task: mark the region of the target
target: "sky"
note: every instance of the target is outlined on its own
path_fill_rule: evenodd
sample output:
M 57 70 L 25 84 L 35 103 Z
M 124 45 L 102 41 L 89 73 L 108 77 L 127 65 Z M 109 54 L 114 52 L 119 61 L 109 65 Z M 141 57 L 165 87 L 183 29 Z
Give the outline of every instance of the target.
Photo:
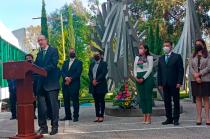
M 13 30 L 20 29 L 18 28 L 28 27 L 31 25 L 38 25 L 40 24 L 40 20 L 35 20 L 31 18 L 36 17 L 40 17 L 41 15 L 42 0 L 0 0 L 0 21 L 7 27 L 12 31 Z M 58 9 L 64 5 L 64 4 L 68 4 L 73 0 L 45 0 L 47 14 L 49 14 L 57 9 Z M 81 0 L 83 3 L 86 8 L 87 6 L 87 1 L 89 0 Z M 100 2 L 101 3 L 105 1 L 106 0 L 99 0 Z

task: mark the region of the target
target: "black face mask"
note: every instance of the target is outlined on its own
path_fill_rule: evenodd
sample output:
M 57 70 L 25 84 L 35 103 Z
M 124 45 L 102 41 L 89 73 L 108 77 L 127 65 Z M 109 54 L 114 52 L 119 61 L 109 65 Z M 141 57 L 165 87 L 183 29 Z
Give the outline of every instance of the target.
M 95 55 L 94 58 L 96 61 L 100 60 L 100 56 L 99 55 Z
M 33 63 L 33 61 L 31 60 L 26 60 L 28 61 L 26 62 Z
M 196 45 L 195 47 L 195 51 L 198 52 L 203 50 L 203 46 L 201 45 Z
M 75 53 L 71 53 L 69 54 L 70 58 L 75 58 L 76 54 L 75 56 Z

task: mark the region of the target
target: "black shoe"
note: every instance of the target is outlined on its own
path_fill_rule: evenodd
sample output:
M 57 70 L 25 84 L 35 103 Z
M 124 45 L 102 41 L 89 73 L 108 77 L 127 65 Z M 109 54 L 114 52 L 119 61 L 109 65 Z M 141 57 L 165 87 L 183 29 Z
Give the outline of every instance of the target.
M 78 122 L 79 121 L 78 118 L 74 118 L 73 121 L 74 122 Z
M 207 126 L 210 126 L 210 123 L 206 123 Z
M 15 117 L 11 117 L 10 120 L 15 120 L 17 118 Z
M 174 121 L 174 126 L 178 126 L 179 124 L 179 122 L 178 121 Z
M 58 128 L 52 128 L 52 132 L 51 130 L 50 135 L 54 135 L 58 133 Z
M 173 124 L 173 120 L 169 120 L 167 119 L 166 121 L 162 122 L 162 126 L 163 125 Z
M 71 116 L 70 118 L 66 117 L 62 118 L 64 119 L 60 119 L 60 121 L 72 120 Z
M 36 132 L 39 134 L 48 134 L 48 128 L 41 128 Z
M 34 119 L 37 119 L 37 117 L 38 116 L 34 115 Z

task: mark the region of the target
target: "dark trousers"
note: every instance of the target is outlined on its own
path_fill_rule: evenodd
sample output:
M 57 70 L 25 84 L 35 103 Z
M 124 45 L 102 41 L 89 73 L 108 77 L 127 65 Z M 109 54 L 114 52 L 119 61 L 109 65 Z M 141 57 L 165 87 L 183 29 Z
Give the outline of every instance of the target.
M 105 94 L 103 93 L 94 93 L 93 96 L 95 103 L 95 107 L 96 117 L 104 117 L 105 103 Z
M 163 87 L 164 95 L 164 99 L 166 114 L 167 119 L 170 120 L 178 121 L 180 116 L 180 100 L 179 89 L 178 89 L 175 87 L 171 87 L 166 85 L 166 86 Z M 172 113 L 172 100 L 173 98 L 174 107 L 173 112 L 173 116 Z
M 33 104 L 34 108 L 34 117 L 36 114 L 36 99 Z
M 42 89 L 39 93 L 38 98 L 38 123 L 40 127 L 46 129 L 47 127 L 47 108 L 50 107 L 52 113 L 51 118 L 51 124 L 52 128 L 58 128 L 59 112 L 58 95 L 58 90 L 48 92 Z M 46 99 L 46 97 L 49 101 L 49 106 L 47 106 Z
M 16 100 L 17 102 L 16 97 L 16 92 L 10 92 L 9 101 L 10 99 L 10 108 L 12 115 L 13 118 L 16 118 Z
M 47 118 L 51 119 L 52 117 L 52 111 L 50 106 L 49 108 L 50 104 L 50 99 L 49 101 L 47 96 L 46 98 L 47 110 Z
M 63 89 L 64 105 L 65 110 L 66 118 L 72 118 L 71 109 L 71 100 L 73 103 L 73 107 L 74 111 L 73 113 L 73 117 L 77 119 L 79 116 L 79 90 L 75 91 L 70 90 L 69 88 L 65 88 L 66 89 Z

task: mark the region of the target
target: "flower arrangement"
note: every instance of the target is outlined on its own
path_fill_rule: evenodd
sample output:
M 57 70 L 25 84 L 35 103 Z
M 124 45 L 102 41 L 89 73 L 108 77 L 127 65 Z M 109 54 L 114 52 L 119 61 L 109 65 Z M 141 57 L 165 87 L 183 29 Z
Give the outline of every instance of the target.
M 133 102 L 133 95 L 130 91 L 129 93 L 128 85 L 126 82 L 122 87 L 121 85 L 120 91 L 119 89 L 113 101 L 114 106 L 118 106 L 123 109 L 130 109 L 133 105 L 132 106 Z

